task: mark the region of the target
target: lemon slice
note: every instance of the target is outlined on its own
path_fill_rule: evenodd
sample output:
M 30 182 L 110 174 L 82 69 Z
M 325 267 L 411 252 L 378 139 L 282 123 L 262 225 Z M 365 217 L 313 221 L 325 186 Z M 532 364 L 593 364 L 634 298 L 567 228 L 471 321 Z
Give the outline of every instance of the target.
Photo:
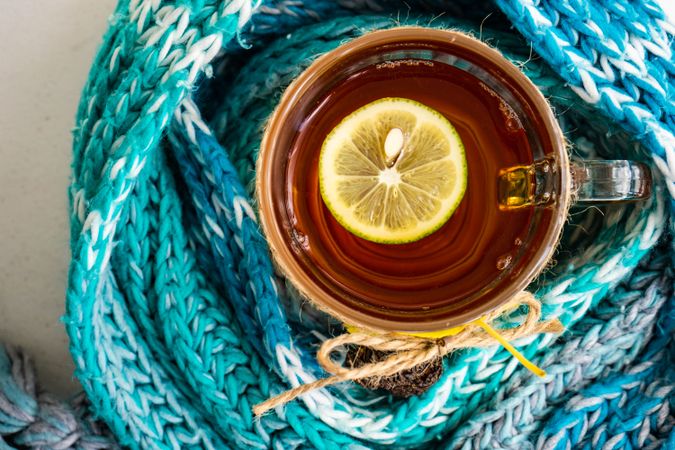
M 406 98 L 383 98 L 368 104 L 353 112 L 334 128 L 323 143 L 319 164 L 319 179 L 322 198 L 332 214 L 341 225 L 354 234 L 370 241 L 381 243 L 398 244 L 416 241 L 434 232 L 450 218 L 463 197 L 467 182 L 467 167 L 463 143 L 451 123 L 437 111 L 421 103 Z

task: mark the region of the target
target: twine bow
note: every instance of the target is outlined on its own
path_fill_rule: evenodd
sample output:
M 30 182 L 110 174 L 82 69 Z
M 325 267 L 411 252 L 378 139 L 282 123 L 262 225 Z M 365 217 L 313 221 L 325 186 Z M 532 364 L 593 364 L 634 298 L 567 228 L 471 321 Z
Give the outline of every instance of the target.
M 541 305 L 530 293 L 523 291 L 514 298 L 512 302 L 464 326 L 448 330 L 448 335 L 435 339 L 400 333 L 375 333 L 358 329 L 324 341 L 317 353 L 318 363 L 333 376 L 302 385 L 282 393 L 257 405 L 253 409 L 254 415 L 259 416 L 278 406 L 283 405 L 308 392 L 340 382 L 375 377 L 386 377 L 445 356 L 454 350 L 473 347 L 485 347 L 494 345 L 496 341 L 503 346 L 526 367 L 539 376 L 545 376 L 545 372 L 530 362 L 508 342 L 521 337 L 542 333 L 560 333 L 564 328 L 558 319 L 541 321 Z M 331 358 L 334 351 L 349 345 L 358 345 L 385 352 L 392 352 L 390 356 L 380 361 L 356 367 L 345 367 Z M 520 306 L 527 306 L 528 312 L 522 323 L 518 326 L 497 331 L 488 324 L 503 314 Z

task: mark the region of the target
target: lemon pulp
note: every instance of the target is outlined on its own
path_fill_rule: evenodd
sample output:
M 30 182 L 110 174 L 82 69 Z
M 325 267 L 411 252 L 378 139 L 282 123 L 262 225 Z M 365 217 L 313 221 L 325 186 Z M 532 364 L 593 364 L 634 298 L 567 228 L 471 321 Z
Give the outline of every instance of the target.
M 319 179 L 321 195 L 331 213 L 341 225 L 354 234 L 367 240 L 380 243 L 398 244 L 416 241 L 434 232 L 451 217 L 463 197 L 467 182 L 467 166 L 464 147 L 458 133 L 449 121 L 437 111 L 421 103 L 406 98 L 383 98 L 359 108 L 344 119 L 329 133 L 322 146 L 319 162 Z

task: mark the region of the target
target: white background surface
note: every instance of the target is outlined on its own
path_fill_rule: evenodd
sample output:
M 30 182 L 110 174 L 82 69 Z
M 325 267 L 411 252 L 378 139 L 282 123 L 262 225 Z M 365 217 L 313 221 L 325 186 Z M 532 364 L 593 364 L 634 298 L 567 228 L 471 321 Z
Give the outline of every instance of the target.
M 67 190 L 71 152 L 71 135 L 77 103 L 95 51 L 106 28 L 106 19 L 114 7 L 114 0 L 0 0 L 0 171 L 0 340 L 21 345 L 35 357 L 40 377 L 45 387 L 62 394 L 73 392 L 77 386 L 72 380 L 72 364 L 67 348 L 67 338 L 59 319 L 63 313 L 64 295 L 69 254 L 68 246 Z M 675 19 L 675 0 L 662 0 L 664 4 Z
M 77 103 L 96 49 L 107 26 L 106 20 L 114 7 L 114 0 L 0 0 L 0 341 L 21 345 L 35 358 L 41 380 L 46 388 L 64 394 L 72 392 L 77 386 L 72 380 L 73 368 L 64 327 L 59 320 L 64 311 L 64 296 L 69 255 L 69 242 L 67 189 L 71 156 L 71 135 Z

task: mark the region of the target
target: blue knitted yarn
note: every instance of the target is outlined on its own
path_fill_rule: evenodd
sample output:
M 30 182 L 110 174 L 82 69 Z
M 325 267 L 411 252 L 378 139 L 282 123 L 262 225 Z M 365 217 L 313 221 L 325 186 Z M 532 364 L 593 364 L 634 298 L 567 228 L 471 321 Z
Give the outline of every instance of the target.
M 113 449 L 118 447 L 107 433 L 104 426 L 91 420 L 82 397 L 74 398 L 70 404 L 59 401 L 40 391 L 31 359 L 19 349 L 0 346 L 0 450 L 9 450 L 17 448 L 28 449 L 66 449 L 70 448 L 84 450 Z
M 657 3 L 652 0 L 636 2 L 608 0 L 567 2 L 555 0 L 534 3 L 515 0 L 497 0 L 498 4 L 518 29 L 532 44 L 534 49 L 569 83 L 574 91 L 587 102 L 596 106 L 627 130 L 642 140 L 651 151 L 656 165 L 665 174 L 665 182 L 672 199 L 675 195 L 675 172 L 673 163 L 675 156 L 675 86 L 673 79 L 675 72 L 672 37 L 675 33 L 675 26 L 667 21 Z
M 573 421 L 580 429 L 584 428 L 586 416 L 578 414 L 574 416 L 563 411 L 554 412 L 557 419 L 546 419 L 565 400 L 573 396 L 577 398 L 607 383 L 607 378 L 624 377 L 634 382 L 657 374 L 650 373 L 652 365 L 659 365 L 665 370 L 667 359 L 653 358 L 650 351 L 645 354 L 645 348 L 674 344 L 664 326 L 673 306 L 664 304 L 673 301 L 672 277 L 668 247 L 663 244 L 646 258 L 630 278 L 588 314 L 562 338 L 562 346 L 538 359 L 536 363 L 550 375 L 543 380 L 522 372 L 512 377 L 501 386 L 495 398 L 484 405 L 473 417 L 454 432 L 449 448 L 503 447 L 514 448 L 525 448 L 539 436 L 538 447 L 572 445 L 580 441 L 571 439 L 564 443 L 562 437 L 544 439 L 553 432 L 571 427 L 563 421 Z M 660 391 L 660 403 L 667 402 L 672 398 L 667 391 Z M 660 410 L 664 422 L 672 421 L 667 408 Z M 599 402 L 595 399 L 588 400 L 595 408 Z M 576 393 L 584 386 L 588 386 L 581 395 Z M 594 378 L 600 381 L 589 384 Z M 612 400 L 619 397 L 608 395 Z M 622 372 L 626 375 L 613 375 Z
M 587 446 L 670 445 L 672 366 L 656 361 L 672 344 L 672 335 L 664 325 L 672 313 L 671 247 L 664 245 L 653 251 L 666 225 L 673 194 L 672 118 L 673 28 L 652 3 L 574 1 L 499 1 L 510 22 L 489 3 L 418 1 L 408 10 L 401 2 L 364 0 L 334 1 L 167 1 L 133 0 L 120 2 L 82 95 L 75 132 L 71 208 L 72 259 L 65 319 L 78 375 L 97 415 L 106 421 L 121 444 L 133 448 L 365 448 L 394 444 L 407 447 L 504 448 Z M 262 127 L 286 85 L 319 54 L 367 31 L 394 26 L 400 22 L 458 28 L 481 37 L 517 63 L 551 100 L 576 154 L 582 156 L 652 159 L 657 175 L 657 191 L 649 203 L 574 212 L 554 266 L 530 287 L 541 301 L 545 317 L 559 317 L 570 330 L 561 337 L 537 336 L 515 342 L 523 353 L 548 369 L 548 378 L 536 380 L 499 347 L 459 352 L 444 360 L 444 377 L 425 394 L 404 401 L 348 384 L 314 392 L 257 420 L 251 416 L 251 406 L 271 395 L 324 375 L 312 358 L 321 337 L 336 331 L 321 314 L 282 307 L 287 300 L 284 283 L 274 272 L 249 194 Z M 512 22 L 550 66 L 530 52 L 529 42 L 507 29 Z M 435 19 L 451 2 L 452 13 Z M 495 13 L 483 23 L 486 10 Z M 605 414 L 613 408 L 623 414 Z
M 670 412 L 675 402 L 674 381 L 675 346 L 672 338 L 675 331 L 675 316 L 673 312 L 673 296 L 663 310 L 655 329 L 655 335 L 635 365 L 622 373 L 609 376 L 605 379 L 588 387 L 575 395 L 547 421 L 537 443 L 539 447 L 547 449 L 564 449 L 574 445 L 587 449 L 602 448 L 614 449 L 627 448 L 635 449 L 669 447 L 669 438 L 675 425 L 675 420 Z

